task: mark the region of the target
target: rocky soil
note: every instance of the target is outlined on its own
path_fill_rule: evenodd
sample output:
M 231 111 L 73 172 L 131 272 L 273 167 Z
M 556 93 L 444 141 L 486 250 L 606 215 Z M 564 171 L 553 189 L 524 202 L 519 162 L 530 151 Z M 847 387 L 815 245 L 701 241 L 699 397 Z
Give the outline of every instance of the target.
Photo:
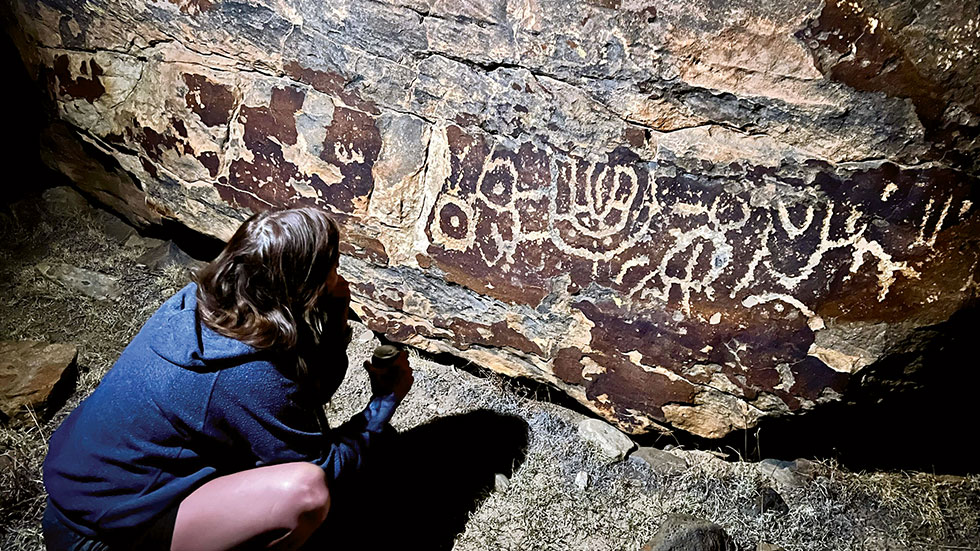
M 548 392 L 459 362 L 446 364 L 412 353 L 417 383 L 392 422 L 404 437 L 397 457 L 380 471 L 371 495 L 384 505 L 382 518 L 407 548 L 471 550 L 486 549 L 636 550 L 649 540 L 671 514 L 688 514 L 719 524 L 741 549 L 830 550 L 859 549 L 976 549 L 980 537 L 980 476 L 954 477 L 912 472 L 849 472 L 825 457 L 810 461 L 723 462 L 712 450 L 638 448 L 623 460 L 614 458 L 624 450 L 583 436 L 597 432 L 578 428 L 587 415 L 551 401 Z M 70 410 L 94 387 L 147 317 L 188 280 L 187 260 L 149 262 L 162 243 L 139 235 L 105 212 L 93 208 L 71 192 L 57 188 L 0 209 L 0 340 L 38 340 L 77 344 L 80 375 L 76 391 L 50 419 L 38 414 L 29 425 L 0 427 L 0 548 L 12 551 L 43 549 L 39 526 L 44 500 L 40 471 L 48 437 Z M 375 334 L 358 325 L 353 345 L 350 374 L 327 411 L 339 423 L 366 403 L 366 375 L 357 367 L 376 345 Z M 38 267 L 64 265 L 101 273 L 124 290 L 114 298 L 91 298 L 44 274 Z M 372 541 L 370 531 L 353 532 L 353 541 Z

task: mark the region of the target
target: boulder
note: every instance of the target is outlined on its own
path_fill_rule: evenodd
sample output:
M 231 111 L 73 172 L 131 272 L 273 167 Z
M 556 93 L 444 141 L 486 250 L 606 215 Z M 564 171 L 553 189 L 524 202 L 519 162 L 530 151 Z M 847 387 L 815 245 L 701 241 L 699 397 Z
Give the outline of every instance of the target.
M 313 206 L 331 212 L 345 228 L 342 273 L 350 280 L 356 313 L 373 331 L 433 353 L 450 353 L 503 373 L 550 383 L 631 434 L 674 428 L 713 438 L 838 400 L 852 377 L 885 356 L 916 329 L 945 322 L 975 295 L 980 277 L 980 216 L 974 203 L 980 169 L 980 39 L 968 26 L 975 1 L 866 3 L 793 0 L 729 2 L 584 0 L 516 0 L 476 3 L 433 0 L 228 2 L 220 0 L 166 0 L 157 2 L 11 0 L 10 32 L 29 68 L 49 94 L 57 115 L 42 141 L 44 160 L 136 226 L 175 221 L 208 235 L 227 239 L 249 213 L 278 207 Z
M 0 419 L 4 422 L 24 423 L 30 422 L 35 411 L 46 405 L 51 406 L 49 399 L 62 393 L 55 392 L 56 387 L 72 373 L 77 356 L 77 350 L 75 346 L 67 344 L 57 344 L 35 341 L 0 341 Z
M 89 201 L 76 190 L 67 186 L 59 186 L 47 189 L 42 192 L 42 201 L 49 213 L 53 213 L 65 215 L 79 215 L 83 213 L 89 213 L 94 210 Z
M 721 526 L 703 519 L 687 515 L 670 515 L 663 522 L 654 536 L 642 547 L 640 551 L 737 551 L 735 544 Z

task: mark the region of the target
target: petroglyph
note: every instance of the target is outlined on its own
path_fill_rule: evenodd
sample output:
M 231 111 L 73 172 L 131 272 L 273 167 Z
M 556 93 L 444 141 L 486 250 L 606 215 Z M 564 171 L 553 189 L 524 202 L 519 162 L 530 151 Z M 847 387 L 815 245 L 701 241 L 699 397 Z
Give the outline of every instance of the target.
M 561 272 L 557 267 L 568 266 L 589 273 L 591 280 L 644 307 L 669 304 L 689 316 L 695 302 L 712 302 L 721 291 L 733 299 L 746 296 L 777 297 L 815 320 L 816 314 L 792 293 L 818 276 L 834 278 L 837 272 L 857 272 L 870 258 L 877 268 L 878 300 L 884 300 L 897 277 L 917 278 L 918 272 L 906 262 L 895 260 L 882 244 L 866 236 L 868 215 L 855 207 L 841 208 L 835 200 L 818 200 L 791 208 L 779 198 L 764 206 L 754 206 L 745 193 L 719 192 L 720 182 L 678 187 L 694 175 L 659 176 L 648 172 L 649 164 L 623 151 L 612 152 L 606 162 L 591 162 L 549 153 L 526 145 L 514 153 L 450 126 L 450 163 L 453 169 L 436 202 L 429 227 L 433 253 L 450 252 L 488 274 L 488 284 L 503 294 L 509 283 L 508 274 L 521 274 L 521 285 Z M 952 197 L 948 198 L 934 230 L 925 238 L 923 228 L 915 244 L 932 245 L 949 210 Z M 839 250 L 852 258 L 849 265 L 832 252 Z M 827 275 L 827 256 L 834 256 L 833 271 Z M 760 302 L 738 299 L 747 309 Z M 929 200 L 924 217 L 929 220 L 933 202 Z
M 946 218 L 952 215 L 953 194 L 945 197 L 941 214 L 934 213 L 933 201 L 919 207 L 919 216 L 937 222 L 935 232 L 921 231 L 918 242 L 880 242 L 871 224 L 886 201 L 905 208 L 907 198 L 881 192 L 889 186 L 876 168 L 826 180 L 827 195 L 757 201 L 739 173 L 711 178 L 688 173 L 669 163 L 644 162 L 627 150 L 612 151 L 604 160 L 588 161 L 525 145 L 515 151 L 451 125 L 447 130 L 449 172 L 428 221 L 429 254 L 452 278 L 502 300 L 535 306 L 547 295 L 546 281 L 562 273 L 569 276 L 563 292 L 575 293 L 589 285 L 590 296 L 610 296 L 618 315 L 593 308 L 583 311 L 593 325 L 624 316 L 642 320 L 657 312 L 671 313 L 668 318 L 654 316 L 641 334 L 658 341 L 668 333 L 677 344 L 670 351 L 628 346 L 619 339 L 605 341 L 591 328 L 592 340 L 570 347 L 560 337 L 555 344 L 552 369 L 562 380 L 584 385 L 593 400 L 612 384 L 624 407 L 625 362 L 652 376 L 664 377 L 659 384 L 708 385 L 736 395 L 771 388 L 763 403 L 786 410 L 808 407 L 841 390 L 842 379 L 831 373 L 851 374 L 868 363 L 813 344 L 813 334 L 826 328 L 824 318 L 817 312 L 827 293 L 821 281 L 857 281 L 853 290 L 885 302 L 896 282 L 915 280 L 921 275 L 909 258 L 906 245 L 933 244 Z M 703 416 L 678 405 L 669 417 L 648 406 L 613 408 L 622 424 L 641 423 L 642 414 L 688 426 L 688 421 Z M 734 339 L 747 325 L 785 323 L 789 345 Z M 678 366 L 712 358 L 725 373 L 679 375 Z M 721 429 L 751 425 L 761 412 Z M 803 401 L 791 398 L 807 388 Z M 676 387 L 678 400 L 689 391 Z M 929 192 L 941 198 L 942 187 Z M 848 199 L 848 192 L 864 199 Z
M 946 200 L 942 208 L 939 213 L 932 230 L 927 238 L 926 235 L 926 228 L 930 219 L 932 218 L 935 201 L 932 197 L 928 200 L 919 230 L 919 233 L 913 245 L 920 245 L 928 247 L 933 247 L 937 237 L 942 228 L 943 224 L 951 206 L 953 198 L 950 195 Z

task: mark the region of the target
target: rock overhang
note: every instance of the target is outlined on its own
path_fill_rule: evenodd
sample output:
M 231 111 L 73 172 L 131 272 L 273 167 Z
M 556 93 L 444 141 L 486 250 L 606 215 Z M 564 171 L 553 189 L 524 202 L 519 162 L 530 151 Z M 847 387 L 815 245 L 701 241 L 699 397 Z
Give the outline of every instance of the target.
M 694 15 L 657 2 L 563 5 L 534 1 L 476 6 L 447 3 L 391 5 L 340 3 L 320 12 L 301 0 L 270 7 L 223 2 L 183 2 L 152 9 L 134 3 L 97 19 L 75 7 L 24 0 L 13 6 L 24 28 L 23 50 L 56 101 L 59 114 L 82 141 L 114 159 L 133 180 L 157 216 L 173 217 L 200 231 L 226 238 L 246 212 L 310 204 L 331 211 L 346 228 L 343 269 L 351 280 L 358 313 L 372 329 L 429 351 L 452 352 L 499 371 L 549 381 L 631 433 L 673 426 L 710 438 L 839 398 L 852 374 L 887 353 L 888 345 L 916 327 L 942 322 L 975 294 L 977 270 L 976 168 L 966 161 L 975 147 L 977 106 L 964 99 L 976 53 L 966 53 L 939 72 L 908 56 L 917 33 L 887 23 L 898 14 L 850 4 L 786 2 L 777 18 L 753 2 L 740 14 L 716 5 Z M 914 22 L 937 41 L 969 35 L 968 22 L 950 30 Z M 873 345 L 840 336 L 880 327 Z M 882 52 L 905 55 L 889 74 Z M 834 53 L 850 43 L 853 62 Z

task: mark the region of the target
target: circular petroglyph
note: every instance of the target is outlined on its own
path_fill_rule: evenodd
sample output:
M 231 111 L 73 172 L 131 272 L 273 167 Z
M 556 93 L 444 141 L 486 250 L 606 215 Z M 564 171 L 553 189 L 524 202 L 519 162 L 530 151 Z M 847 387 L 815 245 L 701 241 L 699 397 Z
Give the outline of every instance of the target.
M 474 216 L 472 206 L 455 196 L 447 194 L 442 194 L 437 201 L 435 208 L 435 214 L 436 218 L 432 226 L 434 240 L 447 249 L 461 251 L 468 249 L 473 244 L 475 235 L 473 226 Z
M 469 218 L 459 204 L 448 202 L 440 209 L 439 218 L 440 229 L 444 235 L 453 239 L 461 240 L 465 238 L 469 230 Z

